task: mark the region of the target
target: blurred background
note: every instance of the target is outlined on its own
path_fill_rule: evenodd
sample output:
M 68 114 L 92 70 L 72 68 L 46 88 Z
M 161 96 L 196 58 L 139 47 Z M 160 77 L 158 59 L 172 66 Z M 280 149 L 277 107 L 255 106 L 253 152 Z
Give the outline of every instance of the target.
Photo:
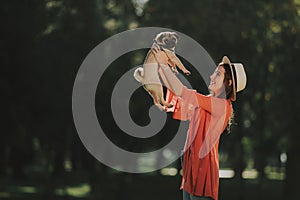
M 1 36 L 0 83 L 2 108 L 1 112 L 0 167 L 0 199 L 92 199 L 123 199 L 128 200 L 147 199 L 182 199 L 179 188 L 181 176 L 179 159 L 166 168 L 149 173 L 133 174 L 116 171 L 100 163 L 83 146 L 76 131 L 72 115 L 72 89 L 76 74 L 83 60 L 93 48 L 112 35 L 131 29 L 151 26 L 169 28 L 183 33 L 191 37 L 204 47 L 217 64 L 223 55 L 229 55 L 232 61 L 244 62 L 248 77 L 248 84 L 246 90 L 238 94 L 238 100 L 234 103 L 235 115 L 235 124 L 230 133 L 225 132 L 221 137 L 220 150 L 220 200 L 281 199 L 297 199 L 298 183 L 300 179 L 299 166 L 300 162 L 299 157 L 300 135 L 297 126 L 299 122 L 299 90 L 300 20 L 300 0 L 225 0 L 203 0 L 199 1 L 159 0 L 25 0 L 19 1 L 1 0 Z M 136 139 L 124 134 L 117 128 L 109 110 L 111 91 L 115 82 L 123 73 L 142 63 L 147 49 L 123 55 L 112 63 L 101 80 L 97 91 L 96 108 L 98 113 L 107 113 L 108 117 L 99 117 L 99 122 L 109 128 L 108 137 L 119 146 L 137 152 L 147 152 L 161 147 L 166 144 L 174 137 L 172 129 L 178 125 L 176 121 L 170 120 L 169 126 L 157 136 L 147 139 Z M 135 94 L 136 102 L 140 101 L 132 106 L 131 113 L 137 124 L 146 125 L 150 119 L 143 114 L 152 103 L 148 94 L 141 88 Z M 172 157 L 172 152 L 165 151 L 163 155 L 154 155 L 150 158 L 144 158 L 137 164 L 142 168 L 152 168 L 159 156 Z M 206 86 L 195 74 L 188 78 L 193 83 L 193 87 L 203 93 L 207 92 Z M 189 69 L 188 61 L 183 61 Z

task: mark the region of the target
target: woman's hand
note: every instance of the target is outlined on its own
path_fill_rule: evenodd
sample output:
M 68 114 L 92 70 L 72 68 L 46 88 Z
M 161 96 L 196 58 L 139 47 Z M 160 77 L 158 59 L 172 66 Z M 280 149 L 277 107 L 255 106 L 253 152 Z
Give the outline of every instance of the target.
M 156 59 L 159 63 L 163 63 L 166 62 L 166 58 L 168 57 L 165 51 L 160 50 L 160 47 L 156 44 L 154 43 L 151 48 L 152 51 L 156 58 Z M 177 74 L 178 74 L 178 70 L 177 70 L 175 62 L 171 61 L 173 60 L 168 59 L 168 64 L 171 68 L 174 73 Z
M 159 52 L 160 50 L 159 44 L 158 46 L 156 43 L 152 43 L 154 44 L 152 45 L 151 49 L 154 54 Z
M 151 48 L 151 50 L 155 57 L 157 62 L 163 65 L 165 62 L 166 64 L 167 59 L 168 59 L 165 53 L 163 52 L 165 51 L 160 50 L 159 46 L 157 44 L 153 44 Z

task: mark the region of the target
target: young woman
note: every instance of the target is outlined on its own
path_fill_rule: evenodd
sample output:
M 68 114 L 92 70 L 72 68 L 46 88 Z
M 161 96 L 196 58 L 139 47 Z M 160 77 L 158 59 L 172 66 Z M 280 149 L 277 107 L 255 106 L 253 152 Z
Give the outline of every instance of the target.
M 226 127 L 230 126 L 230 122 L 233 115 L 232 102 L 236 100 L 236 92 L 243 90 L 246 85 L 246 75 L 242 63 L 231 63 L 228 57 L 224 56 L 221 62 L 216 68 L 214 72 L 210 77 L 211 80 L 209 85 L 210 95 L 203 95 L 184 86 L 171 71 L 169 66 L 161 66 L 164 76 L 167 81 L 166 85 L 168 86 L 167 101 L 173 103 L 173 118 L 181 120 L 190 120 L 189 125 L 183 158 L 183 174 L 181 188 L 183 191 L 183 200 L 201 200 L 208 199 L 218 200 L 219 176 L 219 166 L 218 153 L 219 137 Z M 163 52 L 154 48 L 153 50 L 158 60 L 162 57 Z

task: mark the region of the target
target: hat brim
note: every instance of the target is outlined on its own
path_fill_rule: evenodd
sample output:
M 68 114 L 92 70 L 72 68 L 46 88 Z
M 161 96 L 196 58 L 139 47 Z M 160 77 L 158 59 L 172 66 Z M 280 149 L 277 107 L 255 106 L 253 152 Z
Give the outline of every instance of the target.
M 232 81 L 233 90 L 232 95 L 230 99 L 232 100 L 230 101 L 235 101 L 236 99 L 236 82 L 233 70 L 234 70 L 230 61 L 228 57 L 227 56 L 223 56 L 222 60 L 220 64 L 228 64 L 230 68 L 231 73 Z

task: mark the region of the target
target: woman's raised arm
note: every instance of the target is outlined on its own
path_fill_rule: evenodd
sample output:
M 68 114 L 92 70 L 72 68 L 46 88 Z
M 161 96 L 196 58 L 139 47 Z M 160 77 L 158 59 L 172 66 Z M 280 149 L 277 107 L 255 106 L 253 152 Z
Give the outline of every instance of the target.
M 160 72 L 161 72 L 162 79 L 165 85 L 169 89 L 177 96 L 182 96 L 182 91 L 184 86 L 181 82 L 173 73 L 168 65 L 162 64 L 163 62 L 162 55 L 160 54 L 164 54 L 164 52 L 155 48 L 152 48 L 152 50 L 156 58 L 157 62 L 159 62 L 160 68 L 161 68 Z

